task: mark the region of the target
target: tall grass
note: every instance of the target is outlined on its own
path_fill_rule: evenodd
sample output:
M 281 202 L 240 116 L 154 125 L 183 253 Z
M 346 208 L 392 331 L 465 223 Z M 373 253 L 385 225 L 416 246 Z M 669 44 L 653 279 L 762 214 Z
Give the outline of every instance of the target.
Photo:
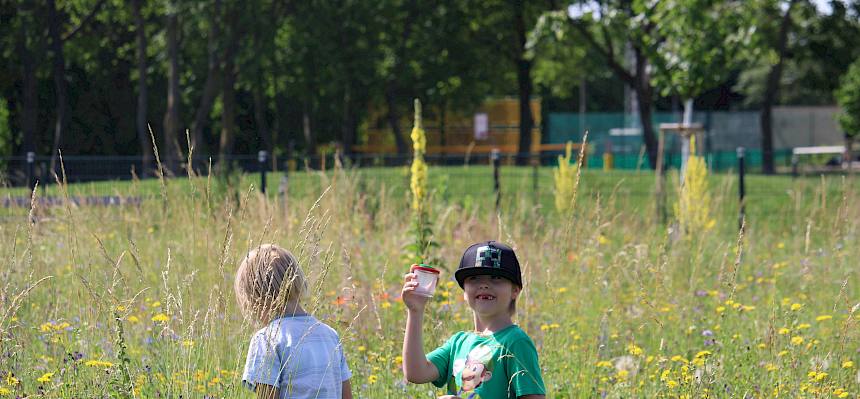
M 858 228 L 860 224 L 856 179 L 786 180 L 751 180 L 752 197 L 757 184 L 780 184 L 784 189 L 769 202 L 748 205 L 748 225 L 742 237 L 738 235 L 733 177 L 714 176 L 711 203 L 716 228 L 676 241 L 655 219 L 649 197 L 632 195 L 654 185 L 642 175 L 583 172 L 576 207 L 563 215 L 554 210 L 548 169 L 540 171 L 542 194 L 536 204 L 526 170 L 504 170 L 502 213 L 495 213 L 492 186 L 483 180 L 488 169 L 472 167 L 466 175 L 449 168 L 429 169 L 429 201 L 444 280 L 428 309 L 424 349 L 431 350 L 454 331 L 471 328 L 471 315 L 451 274 L 464 248 L 481 239 L 499 239 L 515 246 L 524 270 L 525 295 L 519 303 L 517 322 L 535 339 L 550 398 L 614 397 L 856 397 L 860 392 L 860 330 L 857 325 L 860 291 Z M 145 198 L 138 206 L 36 208 L 27 217 L 9 218 L 0 227 L 0 397 L 231 397 L 247 396 L 239 382 L 249 337 L 257 327 L 243 320 L 232 294 L 233 272 L 244 253 L 262 242 L 276 242 L 298 255 L 312 287 L 305 307 L 341 333 L 357 397 L 436 397 L 433 387 L 404 384 L 398 367 L 405 311 L 399 298 L 410 219 L 407 171 L 339 169 L 330 173 L 308 172 L 292 175 L 288 197 L 259 194 L 249 176 L 230 185 L 205 178 L 152 181 L 135 181 L 114 192 Z M 60 183 L 65 197 L 82 193 Z M 471 196 L 455 196 L 459 187 L 470 187 Z

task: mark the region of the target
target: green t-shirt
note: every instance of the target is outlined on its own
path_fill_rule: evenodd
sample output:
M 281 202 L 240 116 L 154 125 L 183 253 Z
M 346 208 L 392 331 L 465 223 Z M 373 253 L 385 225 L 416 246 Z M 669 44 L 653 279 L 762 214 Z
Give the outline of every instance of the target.
M 527 334 L 516 325 L 511 325 L 489 336 L 485 336 L 470 332 L 458 332 L 448 339 L 444 344 L 427 355 L 428 360 L 436 366 L 439 372 L 439 378 L 432 383 L 439 388 L 447 386 L 447 394 L 459 396 L 464 399 L 494 399 L 507 398 L 511 399 L 530 394 L 545 394 L 545 389 L 541 374 L 537 352 L 533 342 Z

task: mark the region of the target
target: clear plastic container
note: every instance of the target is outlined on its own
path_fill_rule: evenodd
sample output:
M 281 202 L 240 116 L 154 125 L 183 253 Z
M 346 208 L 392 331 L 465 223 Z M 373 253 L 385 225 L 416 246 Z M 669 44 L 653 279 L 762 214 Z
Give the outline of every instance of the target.
M 429 297 L 433 296 L 439 279 L 440 271 L 428 265 L 422 264 L 413 264 L 409 270 L 416 275 L 416 281 L 419 283 L 414 292 L 417 295 Z

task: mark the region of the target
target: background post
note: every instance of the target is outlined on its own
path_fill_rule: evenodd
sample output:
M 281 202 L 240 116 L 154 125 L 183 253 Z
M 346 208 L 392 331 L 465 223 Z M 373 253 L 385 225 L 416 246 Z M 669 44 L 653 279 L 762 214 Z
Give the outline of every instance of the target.
M 260 187 L 261 187 L 261 191 L 264 195 L 266 192 L 266 174 L 268 153 L 264 150 L 258 152 L 258 160 L 260 171 L 261 182 Z
M 26 163 L 27 161 L 26 170 L 26 175 L 28 187 L 29 187 L 31 192 L 35 187 L 35 183 L 36 179 L 34 173 L 35 153 L 31 151 L 26 153 Z
M 737 150 L 738 167 L 739 179 L 738 183 L 739 191 L 738 190 L 739 198 L 739 217 L 738 221 L 739 225 L 739 229 L 743 227 L 743 223 L 745 215 L 745 147 L 738 147 Z
M 532 164 L 532 188 L 535 198 L 535 204 L 539 204 L 540 200 L 539 189 L 539 176 L 540 154 L 536 155 L 533 155 L 531 160 Z
M 491 160 L 493 168 L 494 192 L 496 197 L 495 204 L 496 210 L 498 213 L 500 206 L 500 196 L 501 198 L 500 189 L 499 173 L 500 163 L 500 156 L 498 148 L 494 148 L 491 152 Z

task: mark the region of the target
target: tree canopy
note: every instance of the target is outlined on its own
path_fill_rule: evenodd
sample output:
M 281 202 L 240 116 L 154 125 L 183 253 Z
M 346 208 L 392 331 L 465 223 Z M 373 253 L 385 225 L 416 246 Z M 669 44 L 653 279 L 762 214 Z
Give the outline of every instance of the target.
M 283 2 L 275 0 L 128 1 L 118 0 L 0 0 L 0 53 L 6 61 L 0 65 L 0 147 L 4 154 L 53 153 L 58 145 L 67 154 L 146 155 L 151 125 L 158 145 L 173 156 L 187 153 L 190 142 L 197 157 L 226 153 L 253 153 L 262 148 L 281 154 L 291 148 L 313 153 L 318 145 L 337 141 L 347 153 L 369 127 L 390 129 L 401 151 L 408 149 L 407 121 L 413 98 L 422 99 L 428 119 L 445 112 L 471 113 L 487 96 L 542 96 L 546 111 L 574 109 L 586 98 L 589 111 L 620 111 L 623 85 L 634 89 L 646 110 L 639 114 L 650 120 L 650 109 L 667 108 L 672 96 L 700 98 L 716 87 L 734 88 L 745 101 L 731 104 L 736 109 L 760 105 L 768 66 L 773 66 L 773 44 L 755 38 L 756 29 L 774 33 L 774 22 L 762 19 L 779 1 L 692 0 L 510 1 L 506 0 L 425 2 L 412 0 Z M 789 32 L 777 104 L 832 104 L 839 78 L 860 54 L 860 2 L 832 2 L 832 13 L 822 14 L 806 0 L 800 0 L 791 18 L 797 28 Z

